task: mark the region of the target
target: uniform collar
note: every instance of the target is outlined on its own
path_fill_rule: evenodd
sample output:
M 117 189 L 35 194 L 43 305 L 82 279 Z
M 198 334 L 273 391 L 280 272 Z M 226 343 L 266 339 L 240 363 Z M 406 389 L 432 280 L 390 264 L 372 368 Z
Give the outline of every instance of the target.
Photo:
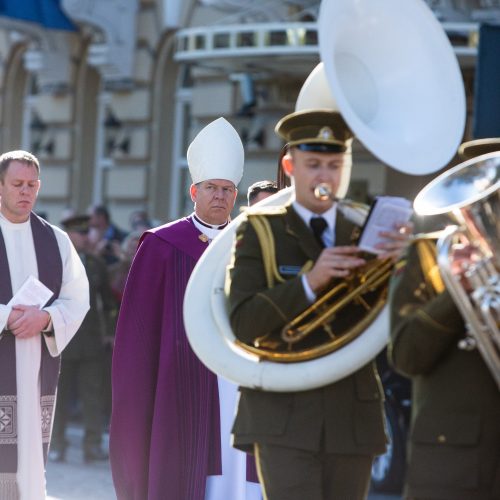
M 335 237 L 334 239 L 337 211 L 337 204 L 335 203 L 326 211 L 320 214 L 314 213 L 295 200 L 293 200 L 292 205 L 295 211 L 308 227 L 311 219 L 315 217 L 323 217 L 327 223 L 327 228 L 323 236 L 323 239 L 327 247 L 333 246 L 335 242 Z

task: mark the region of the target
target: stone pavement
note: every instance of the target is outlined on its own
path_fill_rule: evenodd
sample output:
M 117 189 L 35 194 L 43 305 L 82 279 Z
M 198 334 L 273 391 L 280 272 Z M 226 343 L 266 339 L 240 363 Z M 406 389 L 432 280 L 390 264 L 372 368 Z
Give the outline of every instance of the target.
M 83 453 L 80 445 L 83 435 L 82 429 L 77 426 L 70 426 L 68 430 L 68 436 L 69 445 L 67 453 L 67 459 L 65 463 L 48 463 L 46 475 L 47 479 L 47 486 L 48 500 L 116 500 L 108 461 L 85 464 L 83 460 Z M 368 500 L 401 500 L 398 495 L 369 494 Z M 104 445 L 108 445 L 108 438 L 106 434 Z
M 94 462 L 86 465 L 83 460 L 83 451 L 80 445 L 83 437 L 83 430 L 78 426 L 71 425 L 67 431 L 67 437 L 69 444 L 65 463 L 53 463 L 49 461 L 46 472 L 48 500 L 116 500 L 111 475 L 109 461 Z M 109 436 L 105 434 L 104 438 L 103 449 L 107 449 Z

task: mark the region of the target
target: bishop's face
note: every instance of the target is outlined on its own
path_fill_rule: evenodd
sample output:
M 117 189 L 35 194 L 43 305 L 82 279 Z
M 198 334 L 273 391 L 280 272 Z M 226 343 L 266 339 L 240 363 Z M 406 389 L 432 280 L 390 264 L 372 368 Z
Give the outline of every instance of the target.
M 329 153 L 309 151 L 303 151 L 293 147 L 290 152 L 283 158 L 282 164 L 286 174 L 294 178 L 295 196 L 298 203 L 315 213 L 322 213 L 329 209 L 333 204 L 333 200 L 319 200 L 314 193 L 316 186 L 323 183 L 329 186 L 332 194 L 335 195 L 339 187 L 345 162 L 345 153 Z
M 8 220 L 14 223 L 21 223 L 27 221 L 35 203 L 40 186 L 40 182 L 36 167 L 21 161 L 13 160 L 9 165 L 2 180 L 0 180 L 0 211 Z
M 219 179 L 212 179 L 191 185 L 190 192 L 192 201 L 195 203 L 195 212 L 200 219 L 209 224 L 220 225 L 227 221 L 234 206 L 237 194 L 237 190 L 235 186 L 231 181 Z

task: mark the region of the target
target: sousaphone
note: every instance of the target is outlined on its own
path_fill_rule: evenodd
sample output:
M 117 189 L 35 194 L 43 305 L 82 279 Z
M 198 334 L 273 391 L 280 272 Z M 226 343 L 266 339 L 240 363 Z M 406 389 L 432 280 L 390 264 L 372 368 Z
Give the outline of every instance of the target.
M 321 57 L 324 67 L 318 73 L 324 72 L 331 95 L 335 95 L 335 102 L 306 104 L 304 95 L 300 107 L 309 106 L 331 109 L 336 105 L 358 139 L 383 162 L 403 172 L 422 175 L 441 169 L 454 155 L 462 137 L 465 123 L 465 94 L 459 66 L 449 42 L 441 26 L 423 0 L 331 0 L 322 2 L 318 24 Z M 205 365 L 215 373 L 239 385 L 278 392 L 307 390 L 325 385 L 347 376 L 374 358 L 388 341 L 388 312 L 386 306 L 365 331 L 340 349 L 317 358 L 293 363 L 281 363 L 268 360 L 239 346 L 229 325 L 224 284 L 236 228 L 242 219 L 239 215 L 209 247 L 194 269 L 186 291 L 184 306 L 185 328 L 192 348 Z M 293 188 L 288 188 L 261 202 L 261 206 L 282 205 L 290 199 Z M 340 194 L 345 195 L 347 183 Z

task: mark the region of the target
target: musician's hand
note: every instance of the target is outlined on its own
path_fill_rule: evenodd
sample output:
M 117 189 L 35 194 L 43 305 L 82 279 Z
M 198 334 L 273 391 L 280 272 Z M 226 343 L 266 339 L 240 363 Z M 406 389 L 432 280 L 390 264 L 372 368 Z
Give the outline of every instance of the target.
M 17 305 L 13 307 L 13 311 L 21 312 L 21 315 L 9 325 L 9 328 L 16 337 L 20 339 L 26 339 L 38 335 L 48 324 L 50 320 L 50 316 L 48 312 L 40 309 L 36 306 Z
M 360 249 L 354 246 L 339 246 L 337 247 L 325 248 L 311 270 L 305 275 L 311 289 L 316 293 L 322 289 L 330 282 L 332 278 L 340 278 L 348 276 L 352 269 L 365 265 L 366 261 L 358 256 Z
M 452 247 L 451 267 L 452 273 L 456 275 L 462 275 L 476 260 L 475 255 L 477 251 L 476 247 L 470 244 L 457 244 Z
M 465 276 L 465 272 L 478 260 L 477 249 L 473 244 L 457 244 L 452 247 L 451 266 L 451 271 L 459 280 L 465 290 L 469 292 L 472 291 L 472 287 L 469 281 Z
M 414 230 L 414 226 L 412 222 L 407 222 L 405 223 L 396 225 L 393 231 L 382 231 L 378 234 L 388 240 L 384 242 L 377 244 L 376 248 L 382 252 L 376 256 L 380 259 L 392 258 L 395 261 L 399 259 L 409 244 Z

